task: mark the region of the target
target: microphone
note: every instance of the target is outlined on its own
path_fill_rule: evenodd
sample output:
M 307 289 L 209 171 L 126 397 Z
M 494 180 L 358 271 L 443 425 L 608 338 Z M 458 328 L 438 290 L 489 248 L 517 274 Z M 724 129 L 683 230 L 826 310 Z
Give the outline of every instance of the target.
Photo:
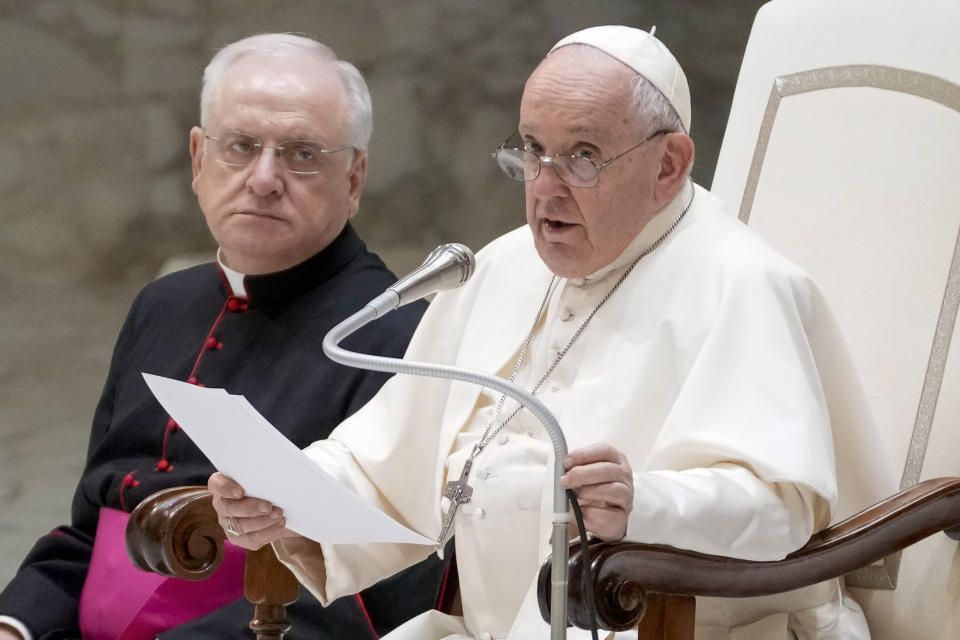
M 438 246 L 430 253 L 419 267 L 399 280 L 367 305 L 375 310 L 378 317 L 394 309 L 437 292 L 458 287 L 465 283 L 473 274 L 475 267 L 475 259 L 472 251 L 463 244 L 449 243 Z
M 510 381 L 488 373 L 451 365 L 420 362 L 382 356 L 375 356 L 349 351 L 338 345 L 341 341 L 378 317 L 398 307 L 438 291 L 461 286 L 473 274 L 475 262 L 472 252 L 464 245 L 453 243 L 439 246 L 429 254 L 421 266 L 400 280 L 360 310 L 331 329 L 323 339 L 323 351 L 331 360 L 348 366 L 375 371 L 452 379 L 480 385 L 505 394 L 524 406 L 544 425 L 554 450 L 552 563 L 551 576 L 551 609 L 550 614 L 551 640 L 566 639 L 568 577 L 568 528 L 570 519 L 566 492 L 559 483 L 564 470 L 561 460 L 567 455 L 566 441 L 558 421 L 540 399 Z
M 322 346 L 326 355 L 336 362 L 360 368 L 369 368 L 370 361 L 387 360 L 374 356 L 361 356 L 340 348 L 338 343 L 367 324 L 399 307 L 440 291 L 459 287 L 472 276 L 475 268 L 475 259 L 473 253 L 467 246 L 457 243 L 441 244 L 431 251 L 419 267 L 396 282 L 358 311 L 330 330 L 324 338 Z M 360 359 L 355 362 L 354 354 Z

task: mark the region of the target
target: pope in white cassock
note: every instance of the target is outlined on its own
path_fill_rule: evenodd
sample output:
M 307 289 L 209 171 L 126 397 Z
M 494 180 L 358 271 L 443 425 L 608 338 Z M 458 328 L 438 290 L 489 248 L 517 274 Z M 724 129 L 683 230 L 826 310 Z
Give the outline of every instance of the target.
M 560 420 L 570 449 L 563 482 L 577 491 L 588 531 L 600 539 L 655 543 L 750 559 L 777 559 L 798 548 L 834 517 L 846 489 L 834 460 L 843 437 L 830 424 L 856 423 L 861 433 L 870 428 L 842 341 L 818 288 L 804 272 L 767 246 L 688 177 L 694 157 L 687 80 L 672 54 L 650 33 L 623 26 L 587 28 L 560 41 L 529 77 L 523 93 L 518 131 L 496 150 L 497 162 L 510 177 L 525 181 L 527 225 L 492 242 L 478 254 L 476 273 L 464 287 L 437 295 L 409 347 L 406 358 L 460 365 L 499 374 L 534 392 Z M 536 572 L 550 550 L 553 451 L 545 431 L 529 413 L 487 389 L 448 380 L 395 376 L 364 409 L 306 451 L 316 463 L 396 519 L 431 538 L 455 536 L 463 616 L 426 612 L 387 636 L 412 640 L 487 638 L 525 640 L 550 637 L 536 605 Z M 271 541 L 280 557 L 323 603 L 357 591 L 424 558 L 433 549 L 415 545 L 326 545 L 286 531 L 281 510 L 244 495 L 235 482 L 216 473 L 210 481 L 219 518 L 233 543 L 253 549 Z M 699 601 L 696 638 L 835 640 L 870 638 L 861 611 L 836 581 L 771 599 Z M 443 527 L 452 506 L 443 495 L 446 483 L 460 479 L 466 466 L 472 497 L 453 511 L 450 528 Z M 588 632 L 570 629 L 569 638 L 589 637 Z

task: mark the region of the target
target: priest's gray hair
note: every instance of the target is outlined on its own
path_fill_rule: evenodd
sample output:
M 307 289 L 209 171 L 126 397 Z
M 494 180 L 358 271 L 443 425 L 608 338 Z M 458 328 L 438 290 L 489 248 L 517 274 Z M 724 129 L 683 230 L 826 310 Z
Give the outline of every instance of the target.
M 675 109 L 658 88 L 641 75 L 636 75 L 631 80 L 631 87 L 635 112 L 640 122 L 644 123 L 647 129 L 644 135 L 650 135 L 661 130 L 667 130 L 673 132 L 688 133 Z
M 365 151 L 372 133 L 372 105 L 369 90 L 361 74 L 354 65 L 338 58 L 335 52 L 328 46 L 310 38 L 289 33 L 266 33 L 248 37 L 227 45 L 218 51 L 204 70 L 200 103 L 201 111 L 201 126 L 206 127 L 219 86 L 230 67 L 241 59 L 251 55 L 276 57 L 306 53 L 333 64 L 345 90 L 347 105 L 347 144 Z

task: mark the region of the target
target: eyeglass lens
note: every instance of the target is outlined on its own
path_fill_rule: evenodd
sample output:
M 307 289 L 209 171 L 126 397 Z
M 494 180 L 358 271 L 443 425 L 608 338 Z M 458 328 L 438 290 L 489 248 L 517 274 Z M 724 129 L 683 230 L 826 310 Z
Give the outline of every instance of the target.
M 316 173 L 321 171 L 326 160 L 325 155 L 330 152 L 324 150 L 319 144 L 307 141 L 291 140 L 281 142 L 277 145 L 271 147 L 277 152 L 285 166 L 290 171 L 296 173 Z M 265 145 L 253 136 L 240 133 L 227 133 L 214 139 L 218 142 L 222 161 L 227 164 L 238 166 L 243 166 L 249 164 L 257 158 Z
M 562 181 L 572 186 L 594 186 L 598 180 L 598 173 L 596 165 L 587 158 L 571 155 L 559 155 L 542 160 L 540 156 L 530 150 L 503 147 L 497 151 L 496 159 L 501 170 L 509 177 L 518 181 L 530 181 L 537 178 L 544 163 L 553 165 Z

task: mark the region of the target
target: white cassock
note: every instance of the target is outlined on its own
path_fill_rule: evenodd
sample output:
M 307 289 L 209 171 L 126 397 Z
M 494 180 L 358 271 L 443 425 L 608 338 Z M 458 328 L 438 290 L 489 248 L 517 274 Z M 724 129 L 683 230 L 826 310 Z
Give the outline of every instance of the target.
M 537 394 L 561 422 L 570 450 L 604 441 L 626 453 L 635 472 L 635 494 L 626 539 L 751 559 L 777 559 L 803 545 L 814 531 L 869 504 L 884 491 L 868 454 L 874 430 L 845 348 L 820 291 L 804 272 L 768 247 L 705 190 L 689 183 L 647 226 L 615 262 L 585 279 L 558 279 L 516 379 L 526 389 L 534 385 L 631 262 L 665 232 L 695 192 L 690 210 L 661 246 L 643 258 L 595 316 Z M 389 639 L 488 638 L 527 640 L 550 637 L 536 605 L 535 575 L 550 550 L 553 454 L 545 432 L 528 412 L 521 411 L 476 459 L 470 478 L 474 498 L 460 508 L 454 526 L 464 618 L 428 612 L 389 634 Z M 494 411 L 499 395 L 471 384 L 396 375 L 365 408 L 306 451 L 320 465 L 401 522 L 430 537 L 437 537 L 448 502 L 442 496 L 445 481 L 455 479 Z M 553 277 L 536 253 L 529 228 L 523 227 L 494 241 L 479 254 L 475 276 L 463 288 L 437 295 L 413 338 L 406 359 L 455 364 L 508 376 Z M 767 599 L 698 599 L 697 640 L 742 639 L 860 640 L 870 637 L 858 608 L 835 580 L 805 590 Z M 414 545 L 329 545 L 296 538 L 274 544 L 281 558 L 322 602 L 355 592 L 425 557 L 433 549 Z M 834 464 L 837 452 L 859 452 L 857 468 Z M 589 638 L 588 632 L 570 629 L 568 638 Z M 515 405 L 508 401 L 499 415 L 508 416 Z

